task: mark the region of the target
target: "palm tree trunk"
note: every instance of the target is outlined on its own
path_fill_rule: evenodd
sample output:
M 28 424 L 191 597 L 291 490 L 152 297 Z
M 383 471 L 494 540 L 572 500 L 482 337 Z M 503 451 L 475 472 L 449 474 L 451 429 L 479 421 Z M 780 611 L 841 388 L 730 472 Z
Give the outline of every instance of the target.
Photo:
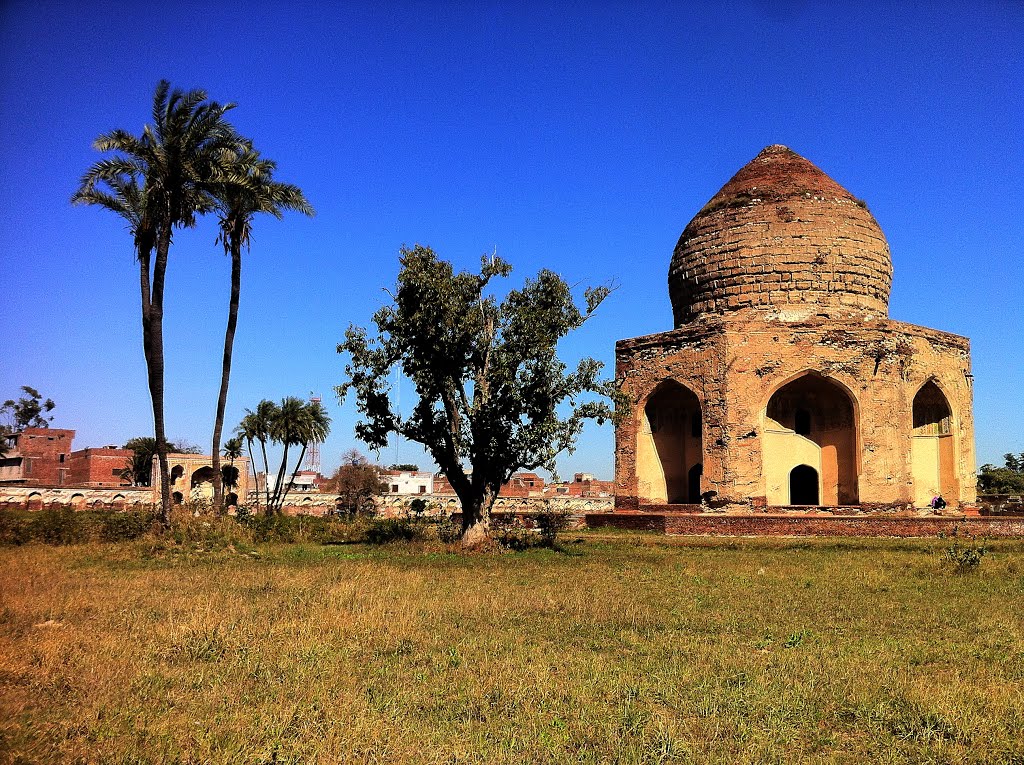
M 156 259 L 154 265 L 148 333 L 149 345 L 147 356 L 148 379 L 152 402 L 157 453 L 160 472 L 160 486 L 161 498 L 160 521 L 165 528 L 169 528 L 171 506 L 170 483 L 167 456 L 168 448 L 165 431 L 164 410 L 164 363 L 162 329 L 163 301 L 164 286 L 170 241 L 170 229 L 161 230 L 158 238 Z
M 263 459 L 265 480 L 264 485 L 264 491 L 266 503 L 265 510 L 268 515 L 272 514 L 271 511 L 270 503 L 269 464 L 266 449 L 266 441 L 261 439 L 261 447 Z
M 294 480 L 298 473 L 308 447 L 307 443 L 303 445 L 300 455 L 293 472 L 281 498 L 281 505 L 283 505 L 284 501 L 294 484 Z
M 289 445 L 285 440 L 282 462 L 277 475 L 273 497 L 273 509 L 274 513 L 280 512 L 280 504 L 279 500 L 287 464 Z M 268 506 L 268 514 L 272 514 L 270 509 Z
M 234 237 L 230 245 L 232 259 L 231 286 L 228 320 L 225 335 L 221 382 L 213 435 L 212 460 L 214 491 L 214 507 L 219 513 L 223 505 L 223 490 L 220 460 L 220 446 L 229 385 L 234 337 L 236 329 L 240 290 L 241 266 L 241 243 Z

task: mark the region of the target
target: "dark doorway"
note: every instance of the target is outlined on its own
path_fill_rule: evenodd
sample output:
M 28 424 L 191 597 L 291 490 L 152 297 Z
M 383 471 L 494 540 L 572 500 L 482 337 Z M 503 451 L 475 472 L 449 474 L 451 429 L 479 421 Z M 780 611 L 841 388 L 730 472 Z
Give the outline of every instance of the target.
M 817 470 L 807 465 L 799 465 L 790 472 L 790 505 L 819 505 L 819 478 Z
M 701 488 L 702 464 L 697 462 L 688 472 L 688 502 L 695 504 L 700 502 Z

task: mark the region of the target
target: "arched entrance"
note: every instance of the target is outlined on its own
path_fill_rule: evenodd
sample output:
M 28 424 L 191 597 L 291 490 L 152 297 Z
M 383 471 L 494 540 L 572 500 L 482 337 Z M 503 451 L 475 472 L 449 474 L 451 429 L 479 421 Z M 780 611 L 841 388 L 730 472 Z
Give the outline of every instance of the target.
M 859 503 L 858 481 L 857 419 L 854 399 L 848 390 L 832 380 L 811 371 L 781 386 L 770 398 L 765 411 L 762 447 L 762 465 L 767 501 L 771 504 L 850 505 Z M 811 475 L 813 471 L 813 498 L 811 492 Z
M 637 462 L 638 492 L 642 502 L 659 503 L 699 503 L 701 466 L 703 462 L 701 405 L 696 395 L 689 389 L 674 381 L 663 381 L 649 397 L 642 409 L 637 448 Z
M 789 483 L 789 505 L 818 505 L 820 500 L 819 491 L 819 476 L 817 470 L 807 465 L 798 465 L 790 472 Z
M 191 492 L 190 497 L 193 499 L 210 499 L 213 495 L 213 484 L 214 470 L 209 466 L 204 466 L 192 472 L 191 479 Z
M 913 431 L 911 442 L 911 459 L 914 494 L 914 504 L 920 507 L 927 506 L 936 494 L 942 495 L 948 502 L 959 497 L 958 484 L 955 477 L 954 434 L 952 411 L 946 398 L 934 381 L 928 381 L 920 389 L 914 398 L 912 407 Z

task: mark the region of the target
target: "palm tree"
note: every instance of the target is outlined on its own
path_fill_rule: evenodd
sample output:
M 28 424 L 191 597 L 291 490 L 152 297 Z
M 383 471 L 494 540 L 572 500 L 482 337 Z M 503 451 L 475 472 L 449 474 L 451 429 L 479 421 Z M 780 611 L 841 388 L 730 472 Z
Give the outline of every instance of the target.
M 197 215 L 215 210 L 214 185 L 223 179 L 223 160 L 230 152 L 238 153 L 241 140 L 223 115 L 234 106 L 208 102 L 204 90 L 173 91 L 164 79 L 157 85 L 153 102 L 153 126 L 145 125 L 139 138 L 119 128 L 98 137 L 93 145 L 98 151 L 116 153 L 95 163 L 85 174 L 72 202 L 98 205 L 125 217 L 133 237 L 141 271 L 143 339 L 161 478 L 161 522 L 169 527 L 171 503 L 164 415 L 163 300 L 168 253 L 174 228 L 194 226 Z M 150 275 L 150 258 L 156 251 Z
M 236 434 L 246 441 L 254 474 L 256 470 L 256 463 L 253 457 L 252 445 L 254 441 L 258 442 L 261 448 L 264 468 L 265 482 L 264 480 L 265 508 L 270 515 L 269 465 L 266 446 L 271 437 L 272 423 L 278 418 L 278 407 L 274 402 L 267 400 L 261 400 L 254 411 L 246 409 L 246 413 L 236 430 Z M 257 485 L 257 498 L 259 493 Z
M 302 447 L 300 454 L 288 483 L 277 502 L 277 507 L 279 511 L 292 487 L 309 445 L 313 443 L 323 443 L 328 435 L 331 421 L 325 409 L 319 401 L 309 401 L 304 407 L 299 419 L 299 426 L 292 435 Z M 284 418 L 284 407 L 282 402 L 281 412 Z M 285 447 L 287 454 L 287 441 Z
M 281 219 L 285 210 L 295 210 L 311 217 L 315 212 L 300 189 L 293 185 L 274 181 L 271 176 L 276 167 L 273 161 L 261 158 L 258 152 L 247 144 L 230 162 L 224 181 L 217 190 L 220 231 L 219 239 L 232 262 L 228 321 L 225 334 L 221 381 L 213 434 L 214 506 L 220 508 L 223 501 L 223 489 L 220 477 L 220 443 L 226 406 L 240 293 L 242 249 L 251 247 L 252 220 L 257 213 L 265 213 Z
M 220 472 L 223 479 L 223 485 L 229 489 L 234 489 L 238 484 L 239 471 L 234 466 L 235 459 L 242 456 L 243 450 L 242 438 L 234 437 L 228 439 L 224 443 L 223 454 L 229 461 L 228 465 L 221 468 Z

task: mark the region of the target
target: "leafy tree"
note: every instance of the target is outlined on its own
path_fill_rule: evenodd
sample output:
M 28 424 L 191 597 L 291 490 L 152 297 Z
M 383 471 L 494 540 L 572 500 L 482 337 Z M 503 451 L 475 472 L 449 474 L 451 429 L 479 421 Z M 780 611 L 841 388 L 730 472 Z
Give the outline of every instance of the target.
M 71 202 L 78 204 L 91 204 L 114 212 L 127 221 L 140 267 L 143 339 L 154 418 L 156 449 L 161 472 L 161 522 L 169 527 L 171 504 L 164 411 L 163 305 L 166 271 L 173 229 L 194 226 L 198 215 L 216 210 L 215 185 L 224 182 L 223 160 L 243 143 L 223 115 L 234 106 L 208 102 L 205 91 L 173 91 L 164 79 L 157 85 L 153 101 L 153 126 L 145 125 L 140 137 L 119 128 L 98 137 L 93 145 L 97 151 L 114 153 L 95 163 L 85 174 Z
M 383 448 L 392 432 L 425 446 L 448 479 L 462 504 L 462 544 L 477 545 L 489 535 L 491 509 L 501 485 L 517 471 L 552 467 L 559 452 L 571 451 L 586 419 L 605 420 L 613 417 L 612 407 L 603 401 L 583 400 L 590 393 L 623 402 L 613 383 L 597 379 L 602 364 L 585 357 L 571 374 L 555 354 L 558 341 L 587 320 L 611 291 L 605 287 L 586 290 L 584 309 L 577 308 L 565 280 L 545 269 L 519 289 L 510 291 L 500 303 L 487 290 L 493 277 L 509 275 L 512 267 L 495 256 L 483 257 L 480 273 L 456 272 L 430 249 L 419 245 L 401 250 L 401 267 L 393 302 L 373 315 L 378 334 L 371 338 L 364 329 L 352 325 L 337 350 L 349 354 L 348 381 L 336 389 L 341 400 L 352 389 L 363 418 L 356 426 L 356 436 L 374 448 Z M 418 398 L 410 415 L 402 417 L 391 404 L 389 374 L 396 367 L 412 381 Z
M 255 411 L 246 410 L 246 414 L 236 431 L 240 437 L 248 442 L 251 456 L 253 441 L 260 443 L 264 462 L 266 481 L 264 489 L 266 499 L 265 514 L 269 517 L 280 513 L 310 443 L 324 441 L 329 433 L 330 418 L 319 401 L 306 402 L 294 397 L 287 397 L 278 405 L 266 400 L 260 402 Z M 267 443 L 275 443 L 283 447 L 283 454 L 272 492 L 270 486 L 270 474 L 267 450 Z M 302 447 L 298 458 L 289 474 L 289 450 L 294 447 Z
M 387 490 L 387 484 L 381 481 L 377 468 L 369 463 L 367 459 L 356 450 L 351 450 L 343 456 L 342 463 L 332 476 L 325 484 L 322 490 L 337 495 L 338 499 L 337 506 L 338 510 L 352 516 L 372 513 L 375 508 L 374 497 L 381 495 Z
M 0 414 L 6 421 L 0 423 L 0 457 L 4 456 L 8 447 L 14 437 L 29 427 L 48 428 L 53 418 L 44 416 L 54 409 L 56 405 L 50 398 L 44 400 L 37 390 L 29 386 L 21 386 L 21 391 L 25 394 L 17 399 L 7 399 L 0 407 Z
M 251 248 L 252 221 L 257 213 L 266 213 L 280 220 L 285 210 L 293 210 L 311 216 L 315 213 L 298 186 L 274 181 L 272 175 L 276 167 L 275 163 L 262 157 L 249 145 L 229 160 L 229 170 L 224 182 L 216 187 L 216 192 L 220 229 L 219 239 L 232 262 L 228 320 L 225 334 L 221 381 L 213 434 L 212 449 L 214 474 L 214 506 L 220 508 L 223 503 L 223 489 L 220 477 L 220 445 L 229 384 L 234 338 L 237 322 L 241 280 L 242 250 Z
M 419 466 L 415 464 L 409 463 L 401 463 L 399 464 L 393 464 L 388 467 L 389 470 L 419 472 Z
M 978 492 L 984 494 L 1024 494 L 1024 452 L 1018 455 L 1010 453 L 1004 455 L 1004 467 L 997 467 L 990 464 L 983 465 L 980 469 L 978 479 Z

